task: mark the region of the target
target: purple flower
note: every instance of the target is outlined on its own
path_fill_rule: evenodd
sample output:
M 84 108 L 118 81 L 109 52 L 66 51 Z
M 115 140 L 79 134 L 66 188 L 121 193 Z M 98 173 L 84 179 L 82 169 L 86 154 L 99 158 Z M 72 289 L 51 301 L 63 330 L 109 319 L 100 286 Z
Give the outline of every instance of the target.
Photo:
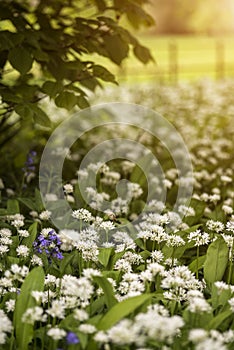
M 51 230 L 46 237 L 42 234 L 40 234 L 33 244 L 35 251 L 40 254 L 45 253 L 50 261 L 52 257 L 60 260 L 63 259 L 63 255 L 60 251 L 60 245 L 62 244 L 55 231 Z
M 25 176 L 28 176 L 34 173 L 36 168 L 34 164 L 35 162 L 35 158 L 37 154 L 35 151 L 30 151 L 27 156 L 27 160 L 26 160 L 24 168 L 22 168 L 23 173 L 24 171 Z
M 80 341 L 76 334 L 73 332 L 68 332 L 66 338 L 67 344 L 78 344 Z

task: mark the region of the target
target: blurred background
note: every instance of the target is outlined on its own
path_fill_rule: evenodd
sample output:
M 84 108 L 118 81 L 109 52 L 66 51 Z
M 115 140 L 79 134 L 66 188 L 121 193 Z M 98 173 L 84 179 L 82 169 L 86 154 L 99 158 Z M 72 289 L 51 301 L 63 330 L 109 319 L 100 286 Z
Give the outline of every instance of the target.
M 143 43 L 150 48 L 155 60 L 156 64 L 150 63 L 146 66 L 142 66 L 133 56 L 131 60 L 124 62 L 123 67 L 120 69 L 111 66 L 111 70 L 115 71 L 121 81 L 126 81 L 130 83 L 147 81 L 168 82 L 175 83 L 182 80 L 197 80 L 203 77 L 220 80 L 225 78 L 234 77 L 234 0 L 198 0 L 194 1 L 182 0 L 152 0 L 146 9 L 154 18 L 157 25 L 147 30 L 140 31 L 140 36 Z

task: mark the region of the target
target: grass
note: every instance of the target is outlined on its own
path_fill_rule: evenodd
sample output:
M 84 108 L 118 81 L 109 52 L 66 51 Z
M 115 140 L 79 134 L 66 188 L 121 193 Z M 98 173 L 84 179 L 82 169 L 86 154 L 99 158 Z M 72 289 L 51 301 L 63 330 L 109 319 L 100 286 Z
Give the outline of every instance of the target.
M 155 80 L 159 81 L 192 80 L 197 80 L 202 77 L 208 77 L 212 79 L 230 77 L 234 77 L 234 37 L 218 37 L 196 36 L 145 36 L 140 39 L 141 43 L 149 47 L 156 62 L 152 62 L 145 66 L 131 55 L 130 59 L 125 61 L 121 69 L 105 60 L 108 68 L 117 75 L 119 81 L 126 81 L 130 83 L 139 82 L 146 82 Z M 176 46 L 176 51 L 172 48 Z

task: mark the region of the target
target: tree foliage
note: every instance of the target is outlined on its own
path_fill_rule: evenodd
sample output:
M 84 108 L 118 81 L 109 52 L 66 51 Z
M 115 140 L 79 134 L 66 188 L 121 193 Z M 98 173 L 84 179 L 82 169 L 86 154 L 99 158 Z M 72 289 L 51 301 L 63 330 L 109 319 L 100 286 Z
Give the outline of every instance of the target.
M 151 25 L 153 21 L 149 14 L 144 11 L 143 6 L 147 0 L 52 0 L 1 0 L 0 6 L 0 95 L 2 100 L 0 107 L 0 144 L 2 145 L 17 133 L 26 119 L 31 121 L 32 125 L 36 123 L 46 126 L 50 125 L 50 120 L 38 102 L 46 96 L 55 101 L 56 106 L 70 110 L 75 106 L 82 108 L 88 107 L 87 89 L 93 91 L 104 81 L 116 83 L 115 76 L 105 67 L 96 63 L 92 58 L 92 54 L 96 54 L 106 57 L 117 65 L 121 65 L 122 61 L 129 56 L 130 49 L 141 62 L 146 63 L 152 59 L 150 51 L 139 43 L 137 39 L 127 29 L 120 25 L 122 17 L 127 17 L 135 29 L 142 25 Z

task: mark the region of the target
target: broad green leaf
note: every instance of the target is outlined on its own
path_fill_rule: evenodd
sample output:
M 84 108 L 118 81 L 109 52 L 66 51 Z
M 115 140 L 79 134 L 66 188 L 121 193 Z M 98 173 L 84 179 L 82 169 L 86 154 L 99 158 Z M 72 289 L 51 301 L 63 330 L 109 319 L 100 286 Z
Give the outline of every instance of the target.
M 36 105 L 31 105 L 31 107 L 34 113 L 34 117 L 35 123 L 39 124 L 45 127 L 50 127 L 51 125 L 51 121 L 48 116 L 41 108 Z
M 17 298 L 14 314 L 14 320 L 13 320 L 18 348 L 22 350 L 28 350 L 28 344 L 32 341 L 33 335 L 33 325 L 24 323 L 22 321 L 22 317 L 26 310 L 29 308 L 36 306 L 36 300 L 32 297 L 31 292 L 35 290 L 40 291 L 44 291 L 44 272 L 42 267 L 36 267 L 29 273 L 24 282 L 21 288 L 20 294 Z
M 55 99 L 55 103 L 58 107 L 67 108 L 65 109 L 70 110 L 76 105 L 77 101 L 77 97 L 72 93 L 67 91 L 62 91 Z
M 62 277 L 65 272 L 68 265 L 70 264 L 74 257 L 76 252 L 71 252 L 67 255 L 63 257 L 65 258 L 63 258 L 60 264 L 60 269 L 61 275 Z
M 40 191 L 36 188 L 35 191 L 35 205 L 37 209 L 38 212 L 40 212 L 44 210 L 44 206 L 42 200 Z
M 26 245 L 27 247 L 32 248 L 33 244 L 33 243 L 35 240 L 37 236 L 37 234 L 38 222 L 34 222 L 33 225 L 32 223 L 28 230 L 29 232 L 29 237 L 25 237 L 22 242 L 22 244 Z
M 100 330 L 106 330 L 112 327 L 113 326 L 122 319 L 130 314 L 147 301 L 152 298 L 152 294 L 145 294 L 133 297 L 132 297 L 122 301 L 119 303 L 113 306 L 103 317 L 97 327 Z
M 207 251 L 207 257 L 204 264 L 204 277 L 206 281 L 210 284 L 214 283 L 214 282 L 222 279 L 228 263 L 228 254 L 229 250 L 226 243 L 225 242 L 222 237 L 220 237 L 211 243 Z
M 104 67 L 100 65 L 94 65 L 93 68 L 93 73 L 96 77 L 101 79 L 105 81 L 116 83 L 115 76 Z
M 127 43 L 124 40 L 123 42 L 122 38 L 117 34 L 113 35 L 105 35 L 103 39 L 104 39 L 105 47 L 108 53 L 111 60 L 118 65 L 120 65 L 124 58 L 126 58 L 128 55 L 129 48 Z
M 229 309 L 230 310 L 227 310 L 219 314 L 212 319 L 207 326 L 207 329 L 216 329 L 229 317 L 233 315 L 233 311 Z
M 113 248 L 100 248 L 99 251 L 98 259 L 101 264 L 105 267 L 107 267 L 108 264 L 111 256 L 113 252 Z
M 206 259 L 206 255 L 202 255 L 204 256 L 199 256 L 198 261 L 198 270 L 202 269 L 205 261 Z M 188 266 L 191 272 L 196 272 L 197 268 L 197 259 L 195 259 L 188 265 L 190 266 Z
M 7 214 L 9 215 L 13 215 L 15 214 L 20 213 L 19 202 L 17 200 L 13 199 L 9 199 L 7 202 Z
M 33 59 L 31 53 L 24 48 L 20 46 L 16 47 L 14 47 L 14 48 L 10 50 L 8 58 L 12 66 L 23 75 L 27 73 L 31 68 L 33 63 Z
M 99 285 L 103 290 L 106 304 L 109 309 L 115 305 L 116 303 L 117 305 L 117 299 L 115 298 L 113 288 L 110 282 L 105 277 L 101 276 L 95 276 L 94 275 L 93 280 L 99 284 Z
M 46 93 L 49 96 L 53 98 L 54 97 L 59 93 L 61 92 L 63 87 L 61 82 L 47 81 L 43 84 L 42 89 L 42 91 Z
M 32 199 L 28 198 L 18 198 L 19 201 L 25 205 L 25 206 L 34 211 L 38 208 L 35 207 L 35 205 Z

